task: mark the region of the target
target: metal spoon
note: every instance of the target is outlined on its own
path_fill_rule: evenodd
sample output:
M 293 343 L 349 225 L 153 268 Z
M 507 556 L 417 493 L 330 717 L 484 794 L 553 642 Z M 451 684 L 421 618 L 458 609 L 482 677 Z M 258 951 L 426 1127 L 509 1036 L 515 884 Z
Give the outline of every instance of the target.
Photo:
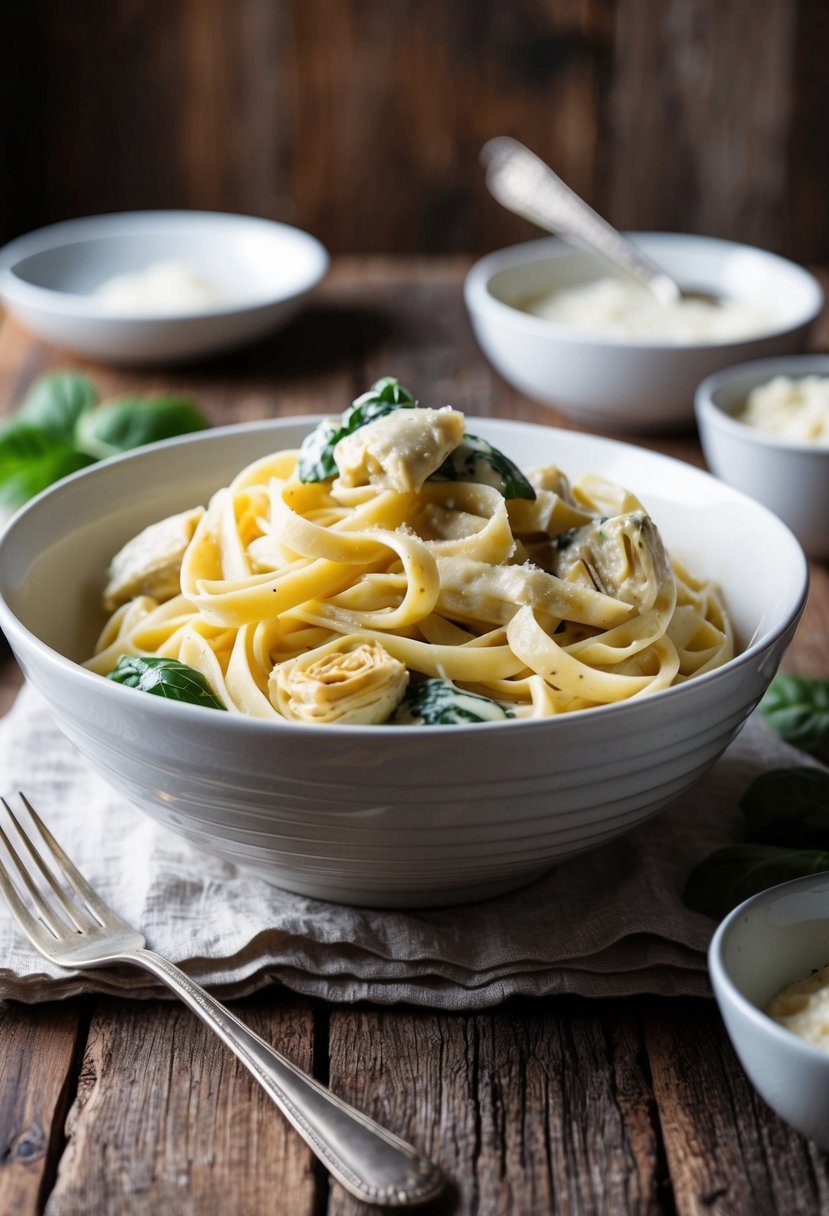
M 671 305 L 684 297 L 718 303 L 717 295 L 700 291 L 683 291 L 676 281 L 591 208 L 542 160 L 517 140 L 504 136 L 490 139 L 481 150 L 481 159 L 486 167 L 486 183 L 493 196 L 506 208 L 569 242 L 593 249 L 649 289 L 660 302 Z

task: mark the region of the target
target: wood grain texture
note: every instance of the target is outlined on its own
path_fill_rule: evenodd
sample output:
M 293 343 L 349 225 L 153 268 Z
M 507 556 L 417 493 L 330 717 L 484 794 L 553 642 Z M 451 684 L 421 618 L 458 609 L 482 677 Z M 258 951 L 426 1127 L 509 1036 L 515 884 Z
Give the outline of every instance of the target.
M 610 1212 L 658 1214 L 667 1211 L 659 1196 L 659 1153 L 649 1084 L 643 1071 L 640 1035 L 630 1014 L 620 1004 L 587 1006 L 582 1002 L 559 1001 L 542 1013 L 517 1004 L 488 1016 L 435 1015 L 420 1011 L 337 1011 L 332 1015 L 329 1035 L 331 1084 L 340 1093 L 438 1157 L 454 1184 L 440 1210 L 463 1216 L 479 1213 L 567 1213 L 573 1216 L 602 1216 Z M 338 1192 L 331 1195 L 330 1216 L 356 1216 L 360 1206 Z
M 829 182 L 825 152 L 827 16 L 821 0 L 557 0 L 394 0 L 181 0 L 173 4 L 128 0 L 31 0 L 6 6 L 0 55 L 0 174 L 15 187 L 0 194 L 0 241 L 53 220 L 104 211 L 172 206 L 241 211 L 310 227 L 334 252 L 454 252 L 486 249 L 533 235 L 531 226 L 506 213 L 485 194 L 478 156 L 485 139 L 502 132 L 520 137 L 549 161 L 574 188 L 623 227 L 692 230 L 759 241 L 806 260 L 829 256 L 822 204 Z
M 102 1001 L 93 1013 L 75 1099 L 66 1123 L 67 1144 L 48 1207 L 49 1216 L 129 1212 L 130 1216 L 253 1216 L 278 1209 L 295 1216 L 314 1213 L 314 1177 L 310 1152 L 256 1083 L 213 1034 L 178 1003 Z M 305 1001 L 262 997 L 238 1005 L 239 1017 L 306 1071 L 312 1066 L 313 1016 Z M 280 1207 L 274 1207 L 276 1179 Z
M 54 1181 L 54 1175 L 63 1150 L 63 1125 L 67 1107 L 75 1087 L 78 1053 L 85 1034 L 84 1002 L 78 1001 L 70 1005 L 27 1007 L 12 1004 L 0 1005 L 0 1212 L 12 1216 L 38 1212 Z
M 784 1213 L 819 1216 L 829 1207 L 829 1158 L 787 1128 L 764 1104 L 741 1071 L 713 1004 L 685 1002 L 683 1008 L 665 1009 L 661 1001 L 645 1021 L 645 1038 L 678 1216 L 777 1216 Z

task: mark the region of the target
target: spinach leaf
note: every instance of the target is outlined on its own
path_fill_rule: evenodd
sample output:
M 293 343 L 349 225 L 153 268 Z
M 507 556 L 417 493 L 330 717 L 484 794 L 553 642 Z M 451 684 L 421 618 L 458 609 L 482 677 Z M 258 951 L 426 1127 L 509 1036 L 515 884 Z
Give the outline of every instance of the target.
M 433 678 L 409 686 L 403 700 L 390 720 L 392 724 L 407 725 L 439 725 L 472 722 L 503 721 L 514 717 L 513 711 L 484 696 L 459 689 L 449 681 Z
M 124 397 L 102 405 L 83 414 L 78 421 L 76 437 L 78 446 L 94 458 L 100 459 L 153 442 L 204 429 L 209 425 L 201 413 L 188 399 L 172 396 L 143 397 Z
M 773 680 L 759 707 L 761 715 L 769 727 L 789 744 L 829 764 L 829 682 L 811 677 L 788 675 L 780 675 Z
M 764 773 L 751 784 L 739 802 L 746 820 L 748 842 L 783 845 L 793 848 L 829 849 L 829 774 L 817 768 L 800 767 L 775 770 Z
M 338 422 L 326 418 L 304 440 L 300 449 L 297 467 L 300 480 L 307 483 L 320 482 L 337 476 L 338 469 L 333 456 L 333 450 L 341 435 L 341 429 Z
M 725 847 L 713 853 L 694 868 L 688 878 L 683 895 L 684 903 L 694 911 L 719 919 L 745 899 L 772 886 L 795 878 L 829 871 L 829 852 L 821 850 L 788 848 L 772 845 L 747 843 Z
M 176 659 L 122 655 L 119 659 L 116 667 L 107 678 L 133 688 L 170 699 L 222 710 L 226 708 L 215 694 L 202 674 Z
M 298 474 L 301 482 L 319 482 L 338 475 L 338 470 L 332 453 L 339 440 L 372 421 L 399 408 L 413 408 L 418 404 L 410 392 L 393 377 L 384 377 L 374 383 L 368 391 L 355 399 L 339 420 L 325 419 L 306 438 L 301 446 L 298 461 Z
M 72 444 L 79 419 L 94 407 L 98 399 L 97 391 L 92 381 L 86 376 L 73 372 L 62 372 L 41 377 L 34 383 L 9 425 L 12 429 L 18 420 L 68 444 Z
M 17 422 L 0 435 L 0 506 L 13 510 L 57 480 L 79 470 L 93 462 L 91 457 L 77 450 L 61 439 L 24 422 Z
M 470 434 L 464 434 L 461 444 L 449 455 L 440 467 L 429 477 L 429 481 L 453 481 L 470 482 L 494 486 L 506 500 L 520 498 L 533 500 L 537 497 L 534 488 L 521 471 L 510 459 L 483 439 Z

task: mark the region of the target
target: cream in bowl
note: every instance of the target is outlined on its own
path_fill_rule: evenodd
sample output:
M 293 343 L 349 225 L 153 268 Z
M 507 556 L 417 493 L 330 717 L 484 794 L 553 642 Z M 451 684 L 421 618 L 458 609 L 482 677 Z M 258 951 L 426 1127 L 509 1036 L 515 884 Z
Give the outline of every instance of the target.
M 116 274 L 97 286 L 90 295 L 109 312 L 128 315 L 136 313 L 145 315 L 196 312 L 208 310 L 228 301 L 223 292 L 192 263 L 177 261 L 157 261 L 133 272 Z
M 0 295 L 6 308 L 36 336 L 84 356 L 111 363 L 152 364 L 203 358 L 250 342 L 286 323 L 328 271 L 328 253 L 312 235 L 288 225 L 245 215 L 191 211 L 143 211 L 85 217 L 51 225 L 13 240 L 0 250 Z
M 717 1001 L 733 1046 L 745 1070 L 764 1100 L 800 1133 L 829 1149 L 829 1053 L 826 1049 L 826 976 L 823 970 L 829 956 L 829 875 L 819 874 L 785 883 L 753 896 L 731 911 L 719 926 L 709 947 L 709 972 Z
M 609 277 L 555 291 L 528 300 L 522 305 L 529 314 L 600 337 L 615 337 L 633 341 L 687 344 L 733 341 L 756 336 L 774 325 L 776 317 L 772 308 L 730 298 L 702 298 L 689 293 L 672 302 L 662 301 L 646 288 L 630 280 Z
M 640 233 L 630 235 L 637 245 L 687 291 L 713 296 L 717 304 L 688 299 L 675 308 L 654 304 L 635 288 L 610 280 L 598 256 L 551 237 L 492 252 L 472 266 L 465 283 L 465 298 L 473 329 L 485 355 L 509 383 L 528 396 L 585 424 L 619 431 L 664 430 L 692 424 L 694 392 L 701 380 L 723 367 L 749 359 L 800 351 L 824 300 L 819 283 L 807 270 L 768 252 L 736 243 L 688 234 Z
M 556 466 L 578 485 L 584 477 L 603 479 L 638 496 L 671 559 L 694 580 L 718 586 L 735 639 L 734 656 L 671 686 L 642 691 L 660 672 L 662 645 L 644 670 L 635 670 L 635 646 L 645 635 L 608 620 L 604 630 L 626 632 L 632 663 L 619 669 L 642 694 L 562 713 L 535 715 L 530 672 L 523 716 L 428 725 L 350 720 L 334 723 L 280 717 L 279 706 L 318 704 L 313 681 L 328 678 L 326 651 L 297 679 L 276 680 L 277 714 L 233 713 L 145 694 L 85 667 L 108 619 L 101 603 L 111 559 L 147 527 L 211 501 L 250 467 L 249 523 L 287 507 L 280 481 L 311 433 L 346 404 L 327 402 L 327 414 L 209 430 L 102 462 L 58 484 L 23 508 L 0 535 L 0 627 L 61 728 L 88 760 L 128 801 L 189 841 L 280 886 L 315 897 L 372 906 L 421 906 L 464 902 L 514 889 L 572 857 L 640 826 L 705 773 L 728 745 L 770 682 L 802 611 L 808 581 L 804 555 L 787 529 L 765 508 L 691 466 L 607 438 L 464 415 L 463 430 L 502 454 L 519 470 Z M 314 517 L 296 521 L 288 550 L 297 553 L 326 521 L 333 530 L 312 574 L 339 582 L 348 540 L 363 546 L 357 557 L 378 564 L 357 592 L 347 587 L 293 603 L 291 629 L 281 634 L 277 612 L 261 632 L 215 619 L 197 625 L 188 609 L 179 624 L 222 635 L 241 660 L 225 682 L 242 691 L 267 638 L 284 652 L 297 625 L 318 651 L 330 643 L 320 608 L 374 614 L 384 585 L 400 608 L 419 558 L 410 523 L 392 535 L 400 549 L 398 569 L 390 568 L 375 530 L 336 528 L 337 518 L 354 521 L 320 484 L 295 489 Z M 495 703 L 527 664 L 512 657 L 508 637 L 472 638 L 461 585 L 456 613 L 428 644 L 451 651 L 455 682 Z M 491 543 L 507 546 L 511 504 L 484 514 L 469 509 L 477 492 L 454 482 L 431 483 L 438 512 L 421 518 L 420 530 L 445 533 L 436 544 Z M 682 604 L 673 639 L 704 667 L 712 636 Z M 382 500 L 358 483 L 336 493 L 367 513 L 404 505 L 409 489 Z M 237 589 L 216 587 L 210 546 L 198 556 L 197 594 L 225 593 L 223 613 L 232 612 Z M 558 651 L 577 682 L 585 661 L 602 661 L 575 635 Z M 282 557 L 269 542 L 259 554 L 258 590 L 273 600 L 274 571 L 264 565 Z M 410 623 L 401 626 L 399 661 L 428 643 Z M 373 445 L 348 459 L 351 481 L 382 451 Z M 497 666 L 493 686 L 480 688 L 481 644 Z M 365 651 L 346 672 L 372 681 L 375 663 Z M 271 464 L 274 453 L 287 453 L 267 482 L 264 496 L 253 473 Z M 656 602 L 634 616 L 651 629 L 666 606 Z M 529 512 L 557 504 L 553 493 L 520 500 Z M 360 632 L 388 647 L 375 623 L 362 618 Z M 446 560 L 451 575 L 457 554 L 432 550 L 434 564 Z M 572 599 L 599 600 L 575 579 Z M 234 514 L 241 521 L 244 485 L 237 480 Z M 430 583 L 414 579 L 411 596 L 428 595 Z M 225 534 L 229 563 L 234 545 L 232 525 Z M 393 668 L 389 696 L 399 692 Z M 500 586 L 502 611 L 510 598 Z
M 705 379 L 696 391 L 695 408 L 701 444 L 709 469 L 718 477 L 764 503 L 791 528 L 809 556 L 816 559 L 829 558 L 829 441 L 826 428 L 829 375 L 829 355 L 803 355 L 755 361 L 725 369 Z

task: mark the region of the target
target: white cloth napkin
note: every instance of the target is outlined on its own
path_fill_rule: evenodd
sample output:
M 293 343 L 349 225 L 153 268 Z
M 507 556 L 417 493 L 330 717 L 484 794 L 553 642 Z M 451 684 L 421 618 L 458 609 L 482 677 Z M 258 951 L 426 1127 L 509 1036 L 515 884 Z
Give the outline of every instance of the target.
M 680 894 L 689 869 L 707 853 L 739 836 L 738 798 L 751 779 L 765 769 L 802 762 L 754 717 L 707 777 L 658 816 L 625 837 L 565 863 L 523 890 L 492 900 L 441 910 L 386 911 L 341 906 L 287 893 L 197 850 L 135 809 L 94 774 L 53 723 L 41 697 L 26 686 L 0 726 L 0 772 L 6 797 L 22 788 L 70 856 L 102 895 L 127 921 L 144 932 L 149 945 L 223 998 L 244 995 L 275 981 L 299 992 L 336 1001 L 406 1002 L 448 1010 L 480 1010 L 510 997 L 570 993 L 596 997 L 636 994 L 699 995 L 708 993 L 705 953 L 714 922 L 683 907 Z M 140 997 L 162 993 L 156 982 L 140 971 L 66 972 L 48 963 L 28 945 L 0 897 L 0 998 L 34 1003 L 90 991 Z

